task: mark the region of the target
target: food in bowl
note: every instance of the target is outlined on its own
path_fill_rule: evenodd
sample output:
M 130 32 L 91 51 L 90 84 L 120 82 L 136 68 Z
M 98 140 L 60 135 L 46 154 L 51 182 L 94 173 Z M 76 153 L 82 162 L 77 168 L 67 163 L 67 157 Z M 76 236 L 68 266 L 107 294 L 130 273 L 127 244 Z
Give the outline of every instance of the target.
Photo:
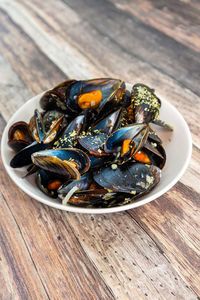
M 161 171 L 165 164 L 166 156 L 161 140 L 149 124 L 154 123 L 170 130 L 173 128 L 159 119 L 159 113 L 161 102 L 154 90 L 143 84 L 135 84 L 130 93 L 126 88 L 125 83 L 120 79 L 101 78 L 97 79 L 76 81 L 72 80 L 65 81 L 45 93 L 40 100 L 42 111 L 35 110 L 29 124 L 22 121 L 11 125 L 8 135 L 8 144 L 16 153 L 10 163 L 11 167 L 16 168 L 29 166 L 27 176 L 35 175 L 38 188 L 50 197 L 57 198 L 64 204 L 86 207 L 110 207 L 122 205 L 129 203 L 149 192 L 159 183 L 161 176 Z

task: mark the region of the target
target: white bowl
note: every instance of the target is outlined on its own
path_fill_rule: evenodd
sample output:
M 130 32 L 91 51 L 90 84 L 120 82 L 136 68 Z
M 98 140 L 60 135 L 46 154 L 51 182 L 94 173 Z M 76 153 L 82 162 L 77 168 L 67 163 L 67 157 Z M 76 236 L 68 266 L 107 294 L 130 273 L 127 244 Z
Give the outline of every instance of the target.
M 123 206 L 107 208 L 82 208 L 69 205 L 65 206 L 55 199 L 49 197 L 41 192 L 36 185 L 33 176 L 23 179 L 22 177 L 26 172 L 26 168 L 18 169 L 14 169 L 10 167 L 10 161 L 14 154 L 13 150 L 7 145 L 8 137 L 8 130 L 12 124 L 18 121 L 29 121 L 33 113 L 36 108 L 41 109 L 39 105 L 39 101 L 42 95 L 42 93 L 32 98 L 28 101 L 12 116 L 4 130 L 1 143 L 1 151 L 3 163 L 8 174 L 18 187 L 31 197 L 43 203 L 58 209 L 74 212 L 83 213 L 106 213 L 117 212 L 134 208 L 147 203 L 159 197 L 168 191 L 181 177 L 187 168 L 192 152 L 192 141 L 190 132 L 187 124 L 182 116 L 175 107 L 165 100 L 162 100 L 162 104 L 160 112 L 160 118 L 174 127 L 174 131 L 170 132 L 165 130 L 160 127 L 156 126 L 157 133 L 163 141 L 163 144 L 166 151 L 167 159 L 165 166 L 162 171 L 162 177 L 160 182 L 151 192 L 132 203 Z M 127 84 L 127 88 L 131 88 L 131 84 Z

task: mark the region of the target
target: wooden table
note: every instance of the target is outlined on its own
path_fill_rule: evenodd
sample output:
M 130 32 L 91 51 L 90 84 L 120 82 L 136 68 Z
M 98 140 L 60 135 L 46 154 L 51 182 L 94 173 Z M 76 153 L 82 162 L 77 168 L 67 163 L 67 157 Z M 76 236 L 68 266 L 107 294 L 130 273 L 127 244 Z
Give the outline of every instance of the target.
M 1 190 L 0 199 L 0 272 L 0 299 L 87 299 L 137 299 L 181 299 L 191 300 L 200 297 L 199 223 L 200 129 L 200 5 L 198 0 L 166 1 L 132 0 L 62 0 L 54 1 L 0 0 L 0 85 L 1 89 L 0 108 L 0 128 L 1 134 L 7 121 L 18 108 L 30 97 L 52 87 L 67 78 L 119 77 L 132 83 L 143 82 L 155 88 L 159 96 L 169 100 L 182 114 L 190 126 L 194 145 L 192 159 L 186 172 L 179 182 L 168 192 L 158 199 L 144 206 L 121 213 L 104 215 L 84 215 L 60 211 L 41 204 L 21 192 L 10 179 L 1 164 L 0 181 Z

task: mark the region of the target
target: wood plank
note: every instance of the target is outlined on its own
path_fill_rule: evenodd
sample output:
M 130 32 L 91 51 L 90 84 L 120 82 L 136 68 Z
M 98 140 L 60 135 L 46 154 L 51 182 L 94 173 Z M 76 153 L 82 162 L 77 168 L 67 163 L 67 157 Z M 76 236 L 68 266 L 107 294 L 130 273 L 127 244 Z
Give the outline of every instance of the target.
M 57 67 L 50 61 L 21 29 L 15 24 L 12 21 L 1 9 L 0 11 L 1 24 L 0 29 L 1 38 L 0 40 L 1 50 L 4 56 L 10 63 L 12 68 L 18 75 L 23 84 L 28 86 L 28 83 L 31 83 L 31 91 L 34 93 L 38 93 L 51 87 L 55 85 L 59 81 L 63 81 L 67 76 Z M 12 85 L 12 82 L 8 83 Z
M 77 0 L 70 2 L 63 0 L 66 4 L 75 10 L 83 20 L 89 22 L 93 27 L 98 29 L 103 35 L 110 39 L 114 40 L 116 44 L 125 52 L 138 59 L 143 61 L 173 78 L 177 80 L 181 84 L 199 95 L 200 93 L 199 82 L 200 76 L 199 72 L 200 62 L 200 54 L 177 42 L 173 39 L 158 31 L 148 26 L 129 13 L 116 8 L 112 3 L 102 0 L 95 2 L 91 0 L 84 0 L 86 1 Z
M 146 232 L 157 242 L 158 242 L 160 247 L 172 264 L 178 271 L 181 276 L 192 288 L 200 296 L 200 284 L 199 261 L 200 254 L 199 223 L 200 216 L 199 211 L 199 193 L 198 193 L 180 182 L 167 193 L 155 201 L 147 205 L 128 211 L 131 215 Z
M 60 19 L 60 12 L 57 8 L 54 1 L 49 0 L 49 6 L 47 6 L 36 0 L 36 1 L 27 4 L 27 2 L 20 1 L 20 5 L 26 3 L 25 8 L 29 19 L 33 17 L 34 18 L 34 22 L 40 24 L 40 30 L 55 36 L 55 31 L 63 41 L 67 41 L 71 46 L 81 51 L 84 49 L 90 65 L 92 64 L 95 68 L 101 72 L 101 76 L 105 76 L 119 77 L 125 80 L 133 83 L 138 82 L 143 82 L 155 88 L 161 98 L 166 99 L 176 106 L 186 119 L 193 134 L 193 140 L 196 146 L 200 147 L 200 138 L 199 136 L 200 126 L 196 112 L 200 110 L 200 98 L 189 90 L 184 88 L 173 79 L 156 70 L 151 66 L 143 62 L 124 52 L 122 48 L 117 45 L 112 39 L 108 38 L 87 21 L 83 20 L 79 23 L 77 20 L 76 24 L 69 25 L 66 17 Z M 76 20 L 81 17 L 73 11 L 75 15 L 73 15 Z M 64 15 L 65 17 L 65 11 L 64 6 L 61 6 Z M 104 64 L 101 63 L 102 59 L 102 52 L 103 56 Z M 67 13 L 69 8 L 66 4 Z M 64 31 L 60 29 L 64 27 Z
M 14 71 L 6 59 L 0 55 L 0 88 L 1 92 L 0 103 L 0 108 L 1 114 L 6 121 L 8 121 L 14 112 L 21 106 L 25 103 L 25 101 L 33 96 L 33 93 L 28 89 L 27 88 L 24 83 Z
M 119 9 L 126 12 L 130 13 L 146 24 L 165 34 L 186 46 L 198 52 L 200 51 L 200 28 L 199 17 L 200 9 L 198 4 L 194 8 L 191 1 L 186 2 L 177 0 L 163 1 L 147 0 L 141 1 L 137 0 L 133 1 L 128 0 L 118 1 L 110 1 Z
M 3 288 L 5 295 L 13 295 L 17 297 L 18 293 L 20 299 L 62 299 L 66 297 L 69 299 L 114 299 L 112 294 L 105 284 L 81 247 L 67 220 L 67 215 L 55 209 L 51 209 L 33 200 L 18 189 L 8 176 L 3 168 L 1 158 L 0 161 L 0 186 L 1 190 L 0 205 L 2 206 L 0 210 L 0 217 L 2 221 L 1 239 L 1 243 L 3 254 L 3 272 L 2 277 L 7 279 L 5 290 Z M 0 126 L 0 139 L 2 131 L 4 126 Z M 43 285 L 47 294 L 45 295 Z M 38 280 L 38 273 L 40 277 Z
M 92 66 L 88 66 L 85 56 L 82 55 L 74 49 L 73 49 L 65 42 L 60 43 L 52 37 L 48 35 L 44 32 L 39 30 L 40 28 L 37 23 L 31 18 L 27 18 L 27 14 L 25 10 L 14 1 L 3 0 L 0 4 L 0 7 L 10 15 L 15 22 L 19 26 L 23 25 L 23 28 L 27 34 L 31 37 L 41 50 L 65 73 L 73 77 L 83 78 L 82 77 L 88 78 L 94 75 L 98 77 L 98 72 L 96 72 Z M 73 60 L 74 66 L 72 63 Z
M 194 146 L 193 149 L 193 151 L 190 163 L 186 172 L 182 178 L 181 177 L 181 182 L 185 185 L 189 187 L 196 192 L 200 194 L 200 187 L 199 183 L 200 173 L 200 150 Z
M 0 299 L 50 299 L 44 288 L 37 270 L 33 262 L 23 237 L 16 221 L 7 205 L 5 198 L 9 190 L 8 188 L 9 184 L 4 180 L 0 180 L 0 218 L 1 222 L 0 227 Z M 0 139 L 5 123 L 0 115 Z M 0 158 L 0 172 L 2 178 L 6 175 Z M 12 202 L 17 193 L 13 190 L 13 194 L 8 194 Z
M 165 257 L 165 255 L 137 224 L 125 213 L 117 213 L 119 214 L 99 215 L 92 216 L 86 215 L 68 215 L 68 220 L 84 249 L 90 256 L 97 268 L 98 268 L 108 284 L 112 287 L 117 299 L 173 299 L 198 299 L 195 295 L 191 293 L 189 287 L 184 283 L 179 275 L 173 268 L 171 264 Z

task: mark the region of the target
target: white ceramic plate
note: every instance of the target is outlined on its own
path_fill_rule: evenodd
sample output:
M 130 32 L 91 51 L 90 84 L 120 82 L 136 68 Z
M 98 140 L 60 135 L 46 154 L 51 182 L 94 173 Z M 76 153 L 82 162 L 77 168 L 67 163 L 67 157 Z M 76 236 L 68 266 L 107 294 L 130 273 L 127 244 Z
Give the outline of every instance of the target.
M 169 190 L 182 176 L 188 165 L 191 156 L 192 148 L 192 141 L 189 129 L 181 114 L 178 112 L 176 108 L 166 101 L 162 99 L 162 106 L 160 112 L 160 118 L 170 124 L 174 127 L 174 132 L 169 132 L 157 126 L 156 127 L 157 132 L 163 141 L 163 143 L 167 156 L 167 160 L 164 168 L 162 171 L 162 177 L 160 183 L 148 194 L 142 197 L 133 203 L 122 206 L 109 208 L 98 208 L 94 209 L 90 208 L 81 208 L 73 206 L 63 206 L 60 202 L 45 195 L 38 189 L 34 181 L 34 175 L 24 180 L 22 177 L 26 172 L 26 168 L 18 169 L 14 169 L 10 167 L 10 161 L 14 154 L 13 150 L 10 149 L 7 144 L 8 138 L 7 139 L 9 127 L 14 123 L 18 121 L 25 121 L 29 122 L 30 118 L 36 108 L 41 109 L 39 105 L 39 101 L 42 95 L 41 94 L 34 97 L 25 103 L 12 117 L 9 121 L 3 133 L 1 144 L 1 151 L 3 163 L 8 174 L 18 187 L 31 197 L 43 203 L 58 209 L 74 212 L 83 213 L 106 213 L 117 212 L 137 207 L 147 203 L 159 197 Z M 126 86 L 130 88 L 131 84 Z

